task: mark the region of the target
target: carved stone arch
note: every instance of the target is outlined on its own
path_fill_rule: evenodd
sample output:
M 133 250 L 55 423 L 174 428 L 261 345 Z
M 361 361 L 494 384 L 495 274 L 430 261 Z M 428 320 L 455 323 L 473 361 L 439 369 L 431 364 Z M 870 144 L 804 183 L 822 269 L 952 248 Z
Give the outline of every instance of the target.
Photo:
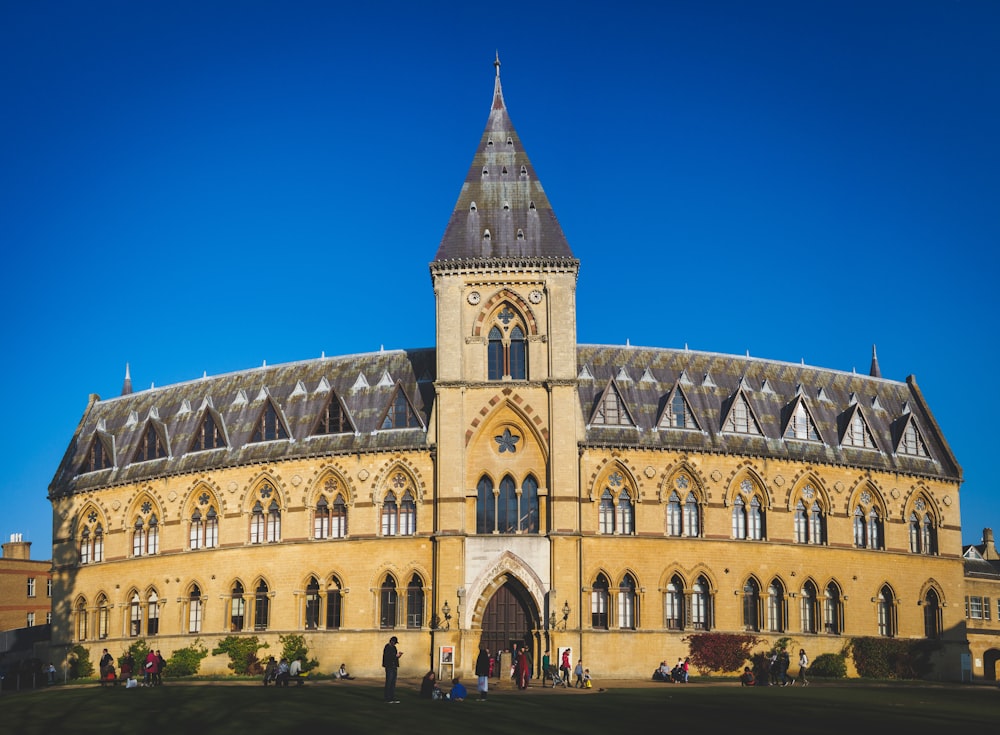
M 325 488 L 329 477 L 337 481 L 337 491 L 343 494 L 345 502 L 348 507 L 353 507 L 357 497 L 357 492 L 350 480 L 349 472 L 337 462 L 326 462 L 314 471 L 312 480 L 308 483 L 309 493 L 303 504 L 308 508 L 315 508 L 315 504 L 319 496 L 328 492 Z M 336 497 L 336 493 L 332 493 L 332 497 Z
M 633 567 L 625 566 L 613 581 L 612 583 L 615 589 L 619 588 L 621 583 L 627 575 L 631 577 L 635 583 L 635 590 L 637 595 L 642 593 L 643 586 L 640 582 L 640 575 Z
M 628 462 L 622 453 L 616 450 L 600 461 L 591 474 L 588 485 L 589 499 L 593 501 L 601 496 L 605 484 L 609 482 L 616 470 L 623 474 L 622 483 L 614 488 L 614 493 L 617 501 L 621 489 L 627 486 L 633 490 L 632 502 L 638 504 L 642 496 L 641 472 L 635 465 Z
M 693 587 L 694 583 L 700 578 L 704 578 L 708 583 L 709 587 L 709 593 L 714 595 L 719 591 L 720 587 L 719 583 L 711 569 L 703 563 L 697 563 L 691 567 L 686 576 L 686 582 L 688 586 L 685 591 L 690 591 Z
M 812 487 L 820 497 L 822 509 L 828 516 L 833 514 L 833 499 L 826 485 L 817 473 L 811 467 L 806 467 L 796 474 L 789 485 L 788 494 L 786 498 L 786 509 L 792 511 L 798 498 L 803 497 L 804 489 L 808 486 Z
M 507 288 L 501 288 L 482 303 L 473 325 L 472 332 L 472 337 L 483 337 L 484 326 L 492 324 L 491 316 L 502 302 L 510 302 L 517 312 L 525 326 L 526 336 L 537 336 L 539 332 L 538 321 L 531 305 L 515 292 Z
M 935 497 L 922 481 L 917 481 L 908 490 L 901 503 L 901 516 L 904 520 L 908 519 L 911 512 L 915 510 L 921 515 L 929 515 L 935 526 L 940 526 L 943 513 Z M 915 508 L 917 501 L 923 499 L 925 506 L 922 510 Z
M 742 580 L 741 580 L 739 589 L 742 591 L 746 586 L 747 582 L 752 579 L 756 582 L 759 591 L 762 595 L 766 590 L 766 585 L 761 580 L 760 576 L 754 572 L 749 572 L 743 576 Z
M 245 485 L 239 501 L 242 513 L 251 513 L 256 500 L 260 499 L 265 508 L 269 505 L 271 500 L 277 500 L 280 510 L 286 510 L 289 506 L 285 485 L 279 475 L 268 468 L 255 474 Z M 261 496 L 261 491 L 265 485 L 269 485 L 273 491 L 266 499 Z
M 725 507 L 731 507 L 737 495 L 752 497 L 755 493 L 761 496 L 765 510 L 770 510 L 772 506 L 772 499 L 770 491 L 762 473 L 755 467 L 753 461 L 745 460 L 738 465 L 731 473 L 726 482 L 726 488 L 723 502 Z M 745 496 L 741 491 L 741 486 L 744 480 L 749 480 L 754 486 L 754 492 Z
M 774 577 L 782 581 L 785 586 L 786 594 L 790 591 L 793 592 L 798 592 L 805 587 L 806 583 L 812 583 L 816 591 L 817 598 L 821 598 L 825 587 L 821 585 L 812 575 L 807 575 L 800 581 L 795 582 L 796 587 L 790 587 L 782 578 L 781 574 L 775 574 Z
M 398 592 L 404 572 L 400 567 L 390 562 L 384 562 L 373 572 L 369 586 L 371 590 L 377 592 L 380 588 L 387 576 L 391 575 L 396 583 Z
M 511 551 L 503 551 L 494 561 L 483 569 L 472 582 L 467 591 L 467 599 L 472 601 L 462 613 L 465 618 L 462 625 L 481 629 L 483 616 L 487 605 L 493 594 L 511 578 L 517 580 L 525 589 L 533 600 L 538 616 L 545 610 L 545 600 L 546 590 L 542 580 L 529 564 Z
M 408 458 L 401 454 L 397 455 L 384 463 L 382 468 L 376 472 L 372 480 L 371 502 L 376 505 L 380 504 L 388 491 L 392 490 L 399 500 L 406 489 L 412 489 L 415 503 L 421 503 L 427 491 L 427 484 L 419 470 Z M 399 484 L 398 475 L 403 474 L 403 484 Z
M 888 588 L 892 594 L 892 598 L 891 601 L 894 605 L 899 603 L 899 599 L 895 587 L 889 579 L 884 578 L 878 583 L 877 583 L 872 591 L 872 596 L 877 599 L 882 589 Z
M 109 516 L 106 512 L 96 500 L 91 499 L 85 502 L 80 512 L 74 517 L 74 526 L 72 529 L 72 537 L 78 540 L 84 528 L 95 528 L 99 523 L 106 534 L 110 524 Z M 88 517 L 93 512 L 96 516 L 95 521 L 90 521 Z
M 529 403 L 523 400 L 520 395 L 509 388 L 505 388 L 485 401 L 477 415 L 472 418 L 466 431 L 465 442 L 467 447 L 474 441 L 482 441 L 484 436 L 492 433 L 496 427 L 506 421 L 519 427 L 525 435 L 530 433 L 546 464 L 549 453 L 549 433 L 540 413 Z M 504 412 L 514 415 L 509 419 L 505 418 Z
M 880 511 L 883 521 L 887 521 L 890 515 L 883 491 L 877 485 L 871 477 L 860 477 L 848 494 L 847 506 L 845 510 L 848 516 L 852 515 L 855 507 L 860 505 L 868 509 L 873 507 Z M 864 502 L 866 490 L 870 494 L 868 503 Z
M 671 580 L 675 577 L 679 577 L 683 584 L 682 589 L 686 590 L 690 584 L 686 573 L 678 567 L 669 567 L 661 573 L 658 585 L 660 591 L 665 591 Z
M 944 586 L 939 583 L 935 578 L 931 577 L 926 580 L 921 586 L 919 593 L 918 600 L 922 602 L 926 600 L 928 592 L 932 590 L 936 593 L 939 603 L 942 607 L 946 605 L 946 592 Z
M 202 479 L 195 481 L 187 493 L 181 506 L 182 520 L 189 519 L 194 510 L 206 506 L 214 506 L 221 517 L 224 512 L 223 506 L 224 502 L 220 489 L 215 483 Z M 202 495 L 206 493 L 209 497 L 207 504 L 202 502 Z
M 707 504 L 706 480 L 702 473 L 685 457 L 673 464 L 666 467 L 663 472 L 657 489 L 658 499 L 661 504 L 668 503 L 672 493 L 676 490 L 683 501 L 689 493 L 693 493 L 699 505 Z M 678 486 L 681 477 L 687 478 L 689 482 L 688 486 L 684 488 Z
M 147 486 L 138 490 L 125 506 L 124 528 L 131 528 L 138 516 L 146 518 L 154 514 L 161 525 L 166 521 L 168 514 L 165 509 L 165 505 L 151 487 Z M 152 505 L 148 512 L 143 510 L 143 506 L 147 501 Z
M 206 586 L 200 578 L 194 577 L 187 581 L 182 588 L 182 595 L 189 598 L 193 587 L 197 586 L 201 594 L 203 601 L 207 599 Z

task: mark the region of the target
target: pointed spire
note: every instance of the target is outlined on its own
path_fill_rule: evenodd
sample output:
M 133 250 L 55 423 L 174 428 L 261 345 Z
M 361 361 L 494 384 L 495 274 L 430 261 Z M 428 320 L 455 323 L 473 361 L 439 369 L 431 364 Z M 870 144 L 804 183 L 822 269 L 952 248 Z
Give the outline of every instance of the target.
M 126 368 L 124 381 L 121 393 L 121 395 L 127 395 L 132 393 L 132 384 L 131 382 L 129 365 L 130 364 L 126 363 Z
M 880 378 L 882 377 L 878 362 L 875 345 L 873 345 L 872 352 L 872 357 L 870 369 L 870 377 L 876 377 Z
M 489 119 L 435 257 L 435 262 L 508 259 L 575 260 L 569 245 L 510 119 L 503 96 L 500 78 L 500 62 L 498 52 L 494 60 L 495 72 L 494 92 Z

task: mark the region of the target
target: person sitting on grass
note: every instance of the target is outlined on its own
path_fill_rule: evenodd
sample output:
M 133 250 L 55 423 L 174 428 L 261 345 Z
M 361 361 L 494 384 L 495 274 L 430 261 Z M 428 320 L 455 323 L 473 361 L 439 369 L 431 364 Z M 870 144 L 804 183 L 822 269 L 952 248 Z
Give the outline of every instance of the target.
M 753 673 L 749 667 L 745 667 L 741 676 L 740 675 L 741 686 L 754 686 L 755 682 L 755 678 Z
M 466 687 L 461 683 L 459 677 L 455 677 L 452 681 L 452 687 L 449 693 L 449 699 L 452 701 L 463 701 L 466 699 L 467 693 Z
M 338 671 L 337 678 L 345 680 L 351 680 L 355 678 L 349 674 L 344 663 L 342 663 Z

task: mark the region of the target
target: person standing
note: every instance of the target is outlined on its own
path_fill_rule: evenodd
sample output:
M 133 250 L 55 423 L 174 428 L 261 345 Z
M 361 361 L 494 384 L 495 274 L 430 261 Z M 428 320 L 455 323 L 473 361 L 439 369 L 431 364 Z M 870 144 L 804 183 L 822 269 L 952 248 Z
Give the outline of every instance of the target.
M 778 664 L 779 668 L 779 677 L 781 682 L 781 686 L 785 686 L 791 683 L 788 679 L 788 671 L 790 664 L 790 658 L 787 650 L 783 648 L 779 656 Z
M 107 670 L 114 665 L 114 660 L 107 648 L 105 648 L 99 663 L 99 667 L 100 677 L 102 680 L 106 678 Z
M 560 670 L 562 674 L 565 685 L 569 686 L 570 676 L 570 659 L 569 648 L 563 650 L 560 665 Z
M 158 686 L 162 684 L 162 676 L 166 666 L 166 661 L 162 656 L 158 648 L 155 652 L 157 663 L 155 671 L 155 682 Z
M 809 683 L 806 677 L 806 673 L 809 666 L 809 659 L 804 649 L 800 649 L 799 654 L 799 666 L 798 681 L 804 686 L 808 686 Z
M 478 678 L 478 688 L 480 701 L 485 701 L 488 695 L 489 679 L 491 665 L 491 661 L 489 649 L 485 645 L 481 644 L 479 653 L 476 660 L 475 667 L 475 673 Z
M 148 687 L 154 685 L 157 679 L 159 661 L 155 651 L 151 649 L 148 652 L 144 662 L 144 684 Z
M 384 699 L 385 703 L 400 703 L 395 697 L 395 691 L 399 662 L 402 652 L 398 651 L 396 645 L 399 639 L 393 635 L 383 649 L 382 665 L 385 670 Z
M 517 662 L 516 680 L 518 688 L 523 690 L 527 688 L 531 677 L 531 658 L 526 644 L 520 648 L 520 650 Z
M 548 649 L 543 652 L 541 671 L 542 673 L 542 686 L 544 689 L 546 680 L 552 678 L 550 670 L 551 666 L 551 661 Z M 553 689 L 555 684 L 553 679 Z
M 581 659 L 579 659 L 574 669 L 575 679 L 574 688 L 583 688 L 584 684 L 584 667 Z

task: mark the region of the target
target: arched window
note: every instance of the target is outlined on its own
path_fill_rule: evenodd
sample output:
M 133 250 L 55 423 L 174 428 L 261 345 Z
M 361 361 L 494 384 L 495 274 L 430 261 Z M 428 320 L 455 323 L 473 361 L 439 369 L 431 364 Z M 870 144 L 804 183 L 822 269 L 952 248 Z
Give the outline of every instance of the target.
M 159 621 L 159 613 L 158 596 L 155 590 L 150 592 L 146 602 L 146 629 L 147 635 L 152 636 L 158 635 Z
M 515 533 L 518 527 L 518 500 L 514 480 L 509 475 L 505 475 L 501 480 L 499 488 L 499 496 L 497 500 L 497 527 L 499 532 L 505 534 Z
M 326 498 L 321 496 L 317 502 L 314 517 L 314 539 L 325 539 L 329 537 L 330 533 L 330 509 Z
M 604 574 L 599 574 L 595 580 L 591 593 L 591 606 L 592 626 L 594 629 L 605 630 L 609 629 L 608 607 L 609 589 L 609 584 L 607 579 Z
M 832 582 L 824 589 L 824 629 L 827 634 L 834 635 L 840 635 L 843 630 L 843 607 L 839 588 Z
M 331 514 L 330 535 L 333 538 L 345 538 L 348 528 L 347 506 L 344 497 L 339 493 L 334 500 Z
M 855 508 L 853 515 L 853 525 L 854 545 L 858 548 L 867 548 L 867 525 L 865 515 L 862 508 L 859 506 Z
M 84 527 L 80 535 L 80 564 L 94 563 L 103 561 L 103 532 L 102 525 L 98 523 L 93 527 L 93 531 L 88 527 Z M 96 520 L 96 513 L 91 514 Z
M 922 545 L 923 553 L 928 554 L 937 554 L 937 537 L 935 525 L 929 514 L 924 516 L 922 524 Z
M 304 622 L 306 630 L 315 630 L 319 628 L 320 605 L 319 583 L 315 577 L 310 577 L 308 584 L 306 588 L 305 601 Z
M 808 542 L 808 521 L 804 503 L 800 499 L 796 504 L 794 514 L 794 534 L 796 543 L 804 544 Z
M 326 596 L 327 602 L 326 625 L 326 629 L 331 630 L 339 629 L 342 624 L 342 586 L 338 577 L 331 577 Z
M 825 517 L 817 500 L 812 502 L 809 512 L 809 543 L 814 544 L 824 544 L 826 540 Z
M 254 505 L 251 512 L 250 535 L 250 544 L 260 544 L 264 542 L 265 538 L 265 521 L 262 503 L 258 500 Z
M 697 500 L 694 493 L 688 493 L 684 503 L 683 526 L 683 532 L 685 536 L 694 538 L 700 536 L 699 510 Z
M 424 594 L 422 581 L 418 575 L 414 574 L 407 588 L 406 610 L 407 628 L 412 629 L 418 629 L 422 627 L 424 606 Z
M 732 534 L 734 539 L 747 539 L 747 526 L 746 507 L 745 503 L 741 497 L 738 496 L 734 499 L 732 511 Z
M 631 575 L 626 574 L 619 585 L 618 596 L 618 628 L 623 629 L 634 630 L 637 626 L 637 607 L 636 584 Z
M 683 582 L 680 577 L 675 575 L 668 583 L 666 591 L 664 604 L 665 610 L 665 627 L 670 630 L 684 630 L 684 587 Z
M 761 540 L 764 536 L 764 523 L 763 512 L 760 500 L 756 495 L 751 499 L 748 517 L 748 525 L 747 532 L 748 538 L 755 540 Z
M 801 590 L 800 606 L 801 622 L 801 628 L 803 633 L 816 633 L 818 616 L 817 613 L 817 591 L 815 586 L 811 581 L 807 581 L 803 586 Z
M 936 530 L 924 499 L 919 497 L 915 504 L 915 509 L 910 514 L 908 522 L 911 553 L 924 554 L 936 554 Z
M 524 327 L 519 321 L 521 317 L 505 302 L 496 316 L 497 323 L 489 329 L 487 340 L 487 379 L 493 381 L 505 379 L 522 380 L 527 379 L 527 342 Z
M 200 588 L 196 585 L 192 585 L 188 598 L 188 632 L 192 634 L 200 633 L 202 624 L 202 601 Z
M 896 633 L 896 625 L 894 595 L 891 589 L 887 586 L 883 586 L 879 591 L 876 601 L 877 609 L 878 631 L 880 636 L 889 637 L 895 637 Z
M 613 497 L 609 489 L 605 488 L 601 496 L 599 507 L 599 529 L 601 534 L 609 535 L 614 533 L 614 510 Z
M 77 636 L 78 640 L 83 641 L 88 639 L 88 612 L 85 600 L 80 600 L 76 607 Z
M 267 630 L 269 625 L 269 603 L 270 599 L 268 586 L 264 580 L 261 580 L 255 592 L 254 607 L 254 630 L 260 631 Z
M 934 589 L 929 589 L 923 600 L 923 605 L 925 636 L 930 639 L 936 639 L 941 637 L 943 629 L 942 617 L 942 613 L 939 596 Z
M 395 579 L 390 575 L 385 578 L 380 589 L 380 628 L 387 629 L 395 628 L 397 623 L 397 592 Z
M 400 505 L 400 520 L 399 525 L 400 531 L 400 535 L 407 536 L 415 535 L 416 511 L 415 502 L 412 494 L 408 489 L 403 496 Z
M 203 516 L 201 510 L 197 508 L 192 512 L 189 537 L 191 550 L 203 548 L 215 548 L 218 544 L 218 517 L 214 507 L 209 506 L 206 512 Z
M 488 476 L 484 475 L 479 481 L 477 488 L 477 534 L 490 534 L 495 532 L 495 522 L 496 518 L 495 507 L 496 499 L 494 495 L 493 482 Z
M 779 580 L 773 580 L 768 586 L 767 609 L 767 628 L 769 632 L 783 632 L 785 629 L 785 599 L 784 588 L 782 584 Z
M 616 526 L 619 533 L 625 535 L 633 534 L 634 524 L 634 509 L 628 489 L 624 488 L 621 492 L 618 498 L 616 517 Z
M 110 609 L 107 597 L 101 593 L 97 600 L 98 622 L 98 638 L 102 640 L 107 639 L 109 635 L 109 627 Z
M 142 613 L 140 597 L 137 592 L 133 592 L 130 599 L 129 606 L 129 615 L 130 621 L 129 636 L 136 637 L 142 635 Z
M 382 536 L 394 536 L 398 535 L 398 508 L 396 496 L 392 491 L 386 493 L 382 506 Z
M 679 495 L 675 492 L 672 492 L 669 498 L 666 511 L 667 515 L 667 534 L 670 536 L 682 536 L 682 508 Z
M 743 590 L 743 625 L 745 630 L 752 631 L 760 631 L 760 589 L 758 583 L 753 578 L 749 578 L 745 584 Z
M 281 515 L 279 506 L 276 500 L 272 500 L 268 507 L 266 534 L 266 539 L 268 543 L 275 543 L 280 541 L 281 533 Z
M 538 492 L 538 483 L 534 476 L 529 474 L 525 479 L 522 485 L 522 491 L 520 501 L 520 531 L 528 533 L 538 533 L 540 526 Z
M 873 507 L 869 512 L 868 517 L 868 549 L 883 549 L 883 523 L 879 510 Z
M 246 604 L 244 587 L 241 582 L 236 582 L 233 587 L 231 592 L 230 611 L 230 628 L 231 632 L 239 632 L 244 630 L 245 622 Z
M 692 588 L 691 599 L 691 627 L 696 630 L 703 631 L 711 630 L 712 624 L 713 611 L 709 585 L 705 577 L 701 576 L 696 581 Z
M 821 544 L 825 542 L 824 518 L 818 501 L 814 500 L 809 504 L 808 500 L 799 499 L 796 505 L 794 518 L 795 542 L 802 544 Z M 807 487 L 807 491 L 812 489 Z
M 89 529 L 84 528 L 80 535 L 80 564 L 90 564 L 92 547 L 91 546 L 91 534 Z

